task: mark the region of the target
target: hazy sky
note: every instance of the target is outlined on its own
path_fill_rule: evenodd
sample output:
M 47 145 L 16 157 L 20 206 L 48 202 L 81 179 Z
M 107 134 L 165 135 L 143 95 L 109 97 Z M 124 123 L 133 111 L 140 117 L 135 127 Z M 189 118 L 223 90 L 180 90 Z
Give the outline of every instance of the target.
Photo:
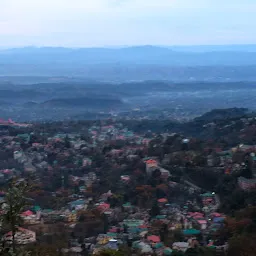
M 90 46 L 144 45 L 149 44 L 158 45 L 203 44 L 223 44 L 256 43 L 256 0 L 0 0 L 0 47 L 36 45 L 41 46 L 71 46 L 75 47 Z

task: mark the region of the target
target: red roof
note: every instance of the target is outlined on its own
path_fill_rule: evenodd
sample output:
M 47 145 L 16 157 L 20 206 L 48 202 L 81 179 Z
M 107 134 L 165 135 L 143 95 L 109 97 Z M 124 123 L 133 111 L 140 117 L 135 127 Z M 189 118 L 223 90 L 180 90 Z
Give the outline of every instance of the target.
M 140 225 L 139 228 L 144 229 L 148 228 L 148 226 L 146 225 Z
M 165 198 L 160 198 L 162 199 L 158 199 L 159 204 L 160 203 L 165 203 L 169 201 Z
M 197 222 L 200 224 L 207 224 L 207 221 L 205 220 L 198 220 Z
M 203 215 L 197 215 L 193 216 L 193 219 L 199 219 L 203 218 Z
M 156 160 L 150 159 L 145 162 L 148 164 L 156 164 L 158 162 Z
M 112 228 L 111 230 L 110 228 L 108 232 L 112 233 L 116 233 L 117 232 L 117 228 Z
M 7 169 L 3 170 L 0 171 L 3 173 L 8 174 L 12 172 L 11 170 Z
M 211 216 L 217 217 L 221 217 L 222 215 L 222 214 L 215 212 L 211 214 L 213 215 Z
M 25 228 L 18 227 L 18 231 L 22 232 L 26 232 L 30 230 L 27 229 L 23 229 Z M 12 236 L 12 231 L 10 231 L 5 235 L 8 236 Z
M 147 239 L 149 241 L 156 243 L 160 242 L 160 237 L 155 235 L 150 235 L 152 236 L 148 236 Z
M 203 213 L 197 212 L 189 212 L 188 215 L 193 218 L 196 219 L 201 218 L 205 215 Z
M 98 209 L 103 211 L 109 209 L 110 208 L 110 204 L 104 203 L 102 204 L 101 204 L 97 207 Z
M 20 215 L 25 216 L 29 216 L 33 215 L 33 212 L 29 210 L 28 210 L 24 212 Z

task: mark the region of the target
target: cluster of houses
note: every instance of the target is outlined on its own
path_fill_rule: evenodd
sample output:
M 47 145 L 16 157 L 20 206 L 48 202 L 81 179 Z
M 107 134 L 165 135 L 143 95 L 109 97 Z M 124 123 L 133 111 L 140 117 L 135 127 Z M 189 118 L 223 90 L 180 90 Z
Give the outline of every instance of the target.
M 183 252 L 202 244 L 211 247 L 216 246 L 209 241 L 202 239 L 214 233 L 222 227 L 226 216 L 218 212 L 218 199 L 214 192 L 200 194 L 202 207 L 197 210 L 190 211 L 187 205 L 179 205 L 169 202 L 168 198 L 158 198 L 157 203 L 161 212 L 152 218 L 148 210 L 141 210 L 130 202 L 126 202 L 121 207 L 112 207 L 108 199 L 115 195 L 110 191 L 106 191 L 98 198 L 93 198 L 85 195 L 91 186 L 99 180 L 94 162 L 89 152 L 93 149 L 103 147 L 106 141 L 111 142 L 115 141 L 124 142 L 120 147 L 109 150 L 106 155 L 110 161 L 125 157 L 129 160 L 140 159 L 137 150 L 143 151 L 149 143 L 150 139 L 133 133 L 119 123 L 115 125 L 99 126 L 94 125 L 88 129 L 89 141 L 75 133 L 58 133 L 50 136 L 45 134 L 40 135 L 40 141 L 32 141 L 35 133 L 22 133 L 15 136 L 4 135 L 0 137 L 0 146 L 12 153 L 12 158 L 16 166 L 12 168 L 3 168 L 0 172 L 0 182 L 4 182 L 15 176 L 21 176 L 25 173 L 35 173 L 54 172 L 55 168 L 71 171 L 68 175 L 68 181 L 72 188 L 76 188 L 76 192 L 69 197 L 69 202 L 59 210 L 47 209 L 42 209 L 37 205 L 21 213 L 21 217 L 28 229 L 19 228 L 15 235 L 18 244 L 36 243 L 36 232 L 32 231 L 36 225 L 53 224 L 60 222 L 66 224 L 72 231 L 78 222 L 80 211 L 85 212 L 89 209 L 96 209 L 104 218 L 105 231 L 91 239 L 84 237 L 89 251 L 94 254 L 105 248 L 116 250 L 123 244 L 128 244 L 134 252 L 150 255 L 154 253 L 158 255 L 171 255 L 174 249 Z M 206 164 L 210 167 L 222 167 L 227 175 L 232 174 L 246 165 L 245 160 L 247 156 L 252 165 L 252 169 L 256 171 L 256 147 L 241 145 L 227 151 L 218 150 L 208 155 Z M 163 162 L 156 157 L 148 157 L 141 159 L 146 167 L 146 173 L 150 178 L 154 171 L 158 170 L 163 181 L 171 187 L 175 186 L 179 183 L 168 180 L 173 176 L 171 172 L 163 167 Z M 166 245 L 160 227 L 166 227 L 165 234 L 175 230 L 181 232 L 183 239 Z M 238 184 L 242 190 L 251 190 L 256 188 L 256 178 L 250 179 L 239 177 Z M 82 251 L 81 244 L 77 244 L 71 248 L 64 248 L 63 253 L 71 251 L 78 254 Z M 122 174 L 120 178 L 121 185 L 127 186 L 131 180 L 131 176 Z M 5 240 L 10 242 L 13 234 L 9 232 L 4 236 Z M 71 170 L 82 171 L 82 175 L 74 174 Z M 183 138 L 182 143 L 186 145 L 191 141 Z M 116 221 L 121 214 L 125 217 Z M 62 180 L 64 189 L 64 174 Z M 0 195 L 2 201 L 5 195 Z M 113 226 L 112 220 L 116 220 Z
M 181 208 L 177 205 L 169 203 L 167 199 L 160 199 L 158 202 L 161 209 L 160 214 L 154 217 L 150 217 L 148 212 L 137 209 L 129 203 L 124 204 L 124 210 L 130 214 L 115 226 L 110 226 L 105 234 L 99 234 L 96 239 L 95 243 L 89 246 L 92 254 L 96 254 L 101 250 L 108 248 L 118 250 L 119 246 L 123 244 L 128 244 L 136 254 L 157 255 L 172 255 L 173 250 L 184 252 L 199 245 L 200 240 L 199 236 L 205 235 L 218 230 L 223 224 L 225 217 L 223 214 L 215 212 L 210 213 L 200 212 L 188 212 L 185 205 L 185 207 Z M 163 224 L 167 226 L 166 234 L 170 231 L 181 230 L 184 240 L 172 243 L 166 246 L 160 233 L 160 228 Z M 214 246 L 209 240 L 205 245 L 213 248 Z M 109 212 L 109 208 L 105 210 Z

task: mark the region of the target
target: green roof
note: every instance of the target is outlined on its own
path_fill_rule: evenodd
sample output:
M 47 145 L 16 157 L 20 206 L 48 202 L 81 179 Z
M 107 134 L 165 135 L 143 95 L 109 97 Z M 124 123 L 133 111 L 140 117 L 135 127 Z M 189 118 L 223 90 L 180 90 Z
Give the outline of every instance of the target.
M 213 194 L 208 192 L 208 193 L 201 194 L 202 197 L 214 197 L 214 195 Z
M 64 138 L 68 135 L 65 134 L 59 133 L 54 136 L 56 138 Z
M 124 220 L 123 223 L 129 227 L 137 227 L 143 224 L 145 222 L 142 220 Z
M 85 204 L 85 200 L 81 199 L 78 199 L 78 200 L 70 202 L 69 205 L 73 206 L 77 206 L 84 205 Z
M 142 159 L 144 160 L 143 161 L 149 160 L 155 157 L 146 157 Z
M 166 217 L 166 215 L 158 215 L 154 218 L 159 219 L 165 219 Z
M 27 134 L 18 134 L 17 137 L 23 138 L 27 138 L 31 135 Z
M 164 246 L 163 243 L 156 243 L 154 246 L 155 249 L 158 249 L 163 247 Z
M 123 207 L 130 207 L 132 205 L 130 204 L 132 203 L 128 202 L 124 204 L 123 203 Z
M 232 155 L 232 152 L 228 150 L 227 151 L 223 151 L 217 153 L 220 155 Z
M 138 249 L 142 246 L 140 246 L 140 241 L 136 241 L 132 243 L 132 248 L 134 248 Z
M 41 210 L 41 207 L 39 206 L 33 206 L 33 208 L 31 208 L 35 211 L 37 211 Z
M 197 235 L 201 233 L 200 230 L 192 229 L 185 229 L 184 231 L 183 229 L 183 234 L 186 235 Z
M 22 139 L 26 139 L 29 140 L 30 139 L 30 135 L 28 134 L 19 134 L 16 136 Z
M 108 236 L 112 237 L 116 237 L 117 235 L 117 234 L 112 232 L 108 232 L 107 235 Z
M 163 253 L 165 254 L 163 255 L 171 255 L 172 253 L 172 249 L 170 248 L 165 248 Z
M 131 227 L 129 230 L 129 232 L 134 233 L 139 233 L 140 231 L 140 229 L 136 227 Z

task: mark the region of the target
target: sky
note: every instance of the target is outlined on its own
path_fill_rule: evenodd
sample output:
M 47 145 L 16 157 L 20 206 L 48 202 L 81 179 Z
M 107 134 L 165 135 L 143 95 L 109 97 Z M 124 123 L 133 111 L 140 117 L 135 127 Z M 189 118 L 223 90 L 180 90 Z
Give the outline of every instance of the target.
M 0 47 L 45 46 L 86 47 L 99 47 L 141 45 L 204 45 L 227 44 L 251 44 L 256 43 L 256 35 L 255 31 L 256 21 L 256 0 L 131 0 L 0 0 Z

